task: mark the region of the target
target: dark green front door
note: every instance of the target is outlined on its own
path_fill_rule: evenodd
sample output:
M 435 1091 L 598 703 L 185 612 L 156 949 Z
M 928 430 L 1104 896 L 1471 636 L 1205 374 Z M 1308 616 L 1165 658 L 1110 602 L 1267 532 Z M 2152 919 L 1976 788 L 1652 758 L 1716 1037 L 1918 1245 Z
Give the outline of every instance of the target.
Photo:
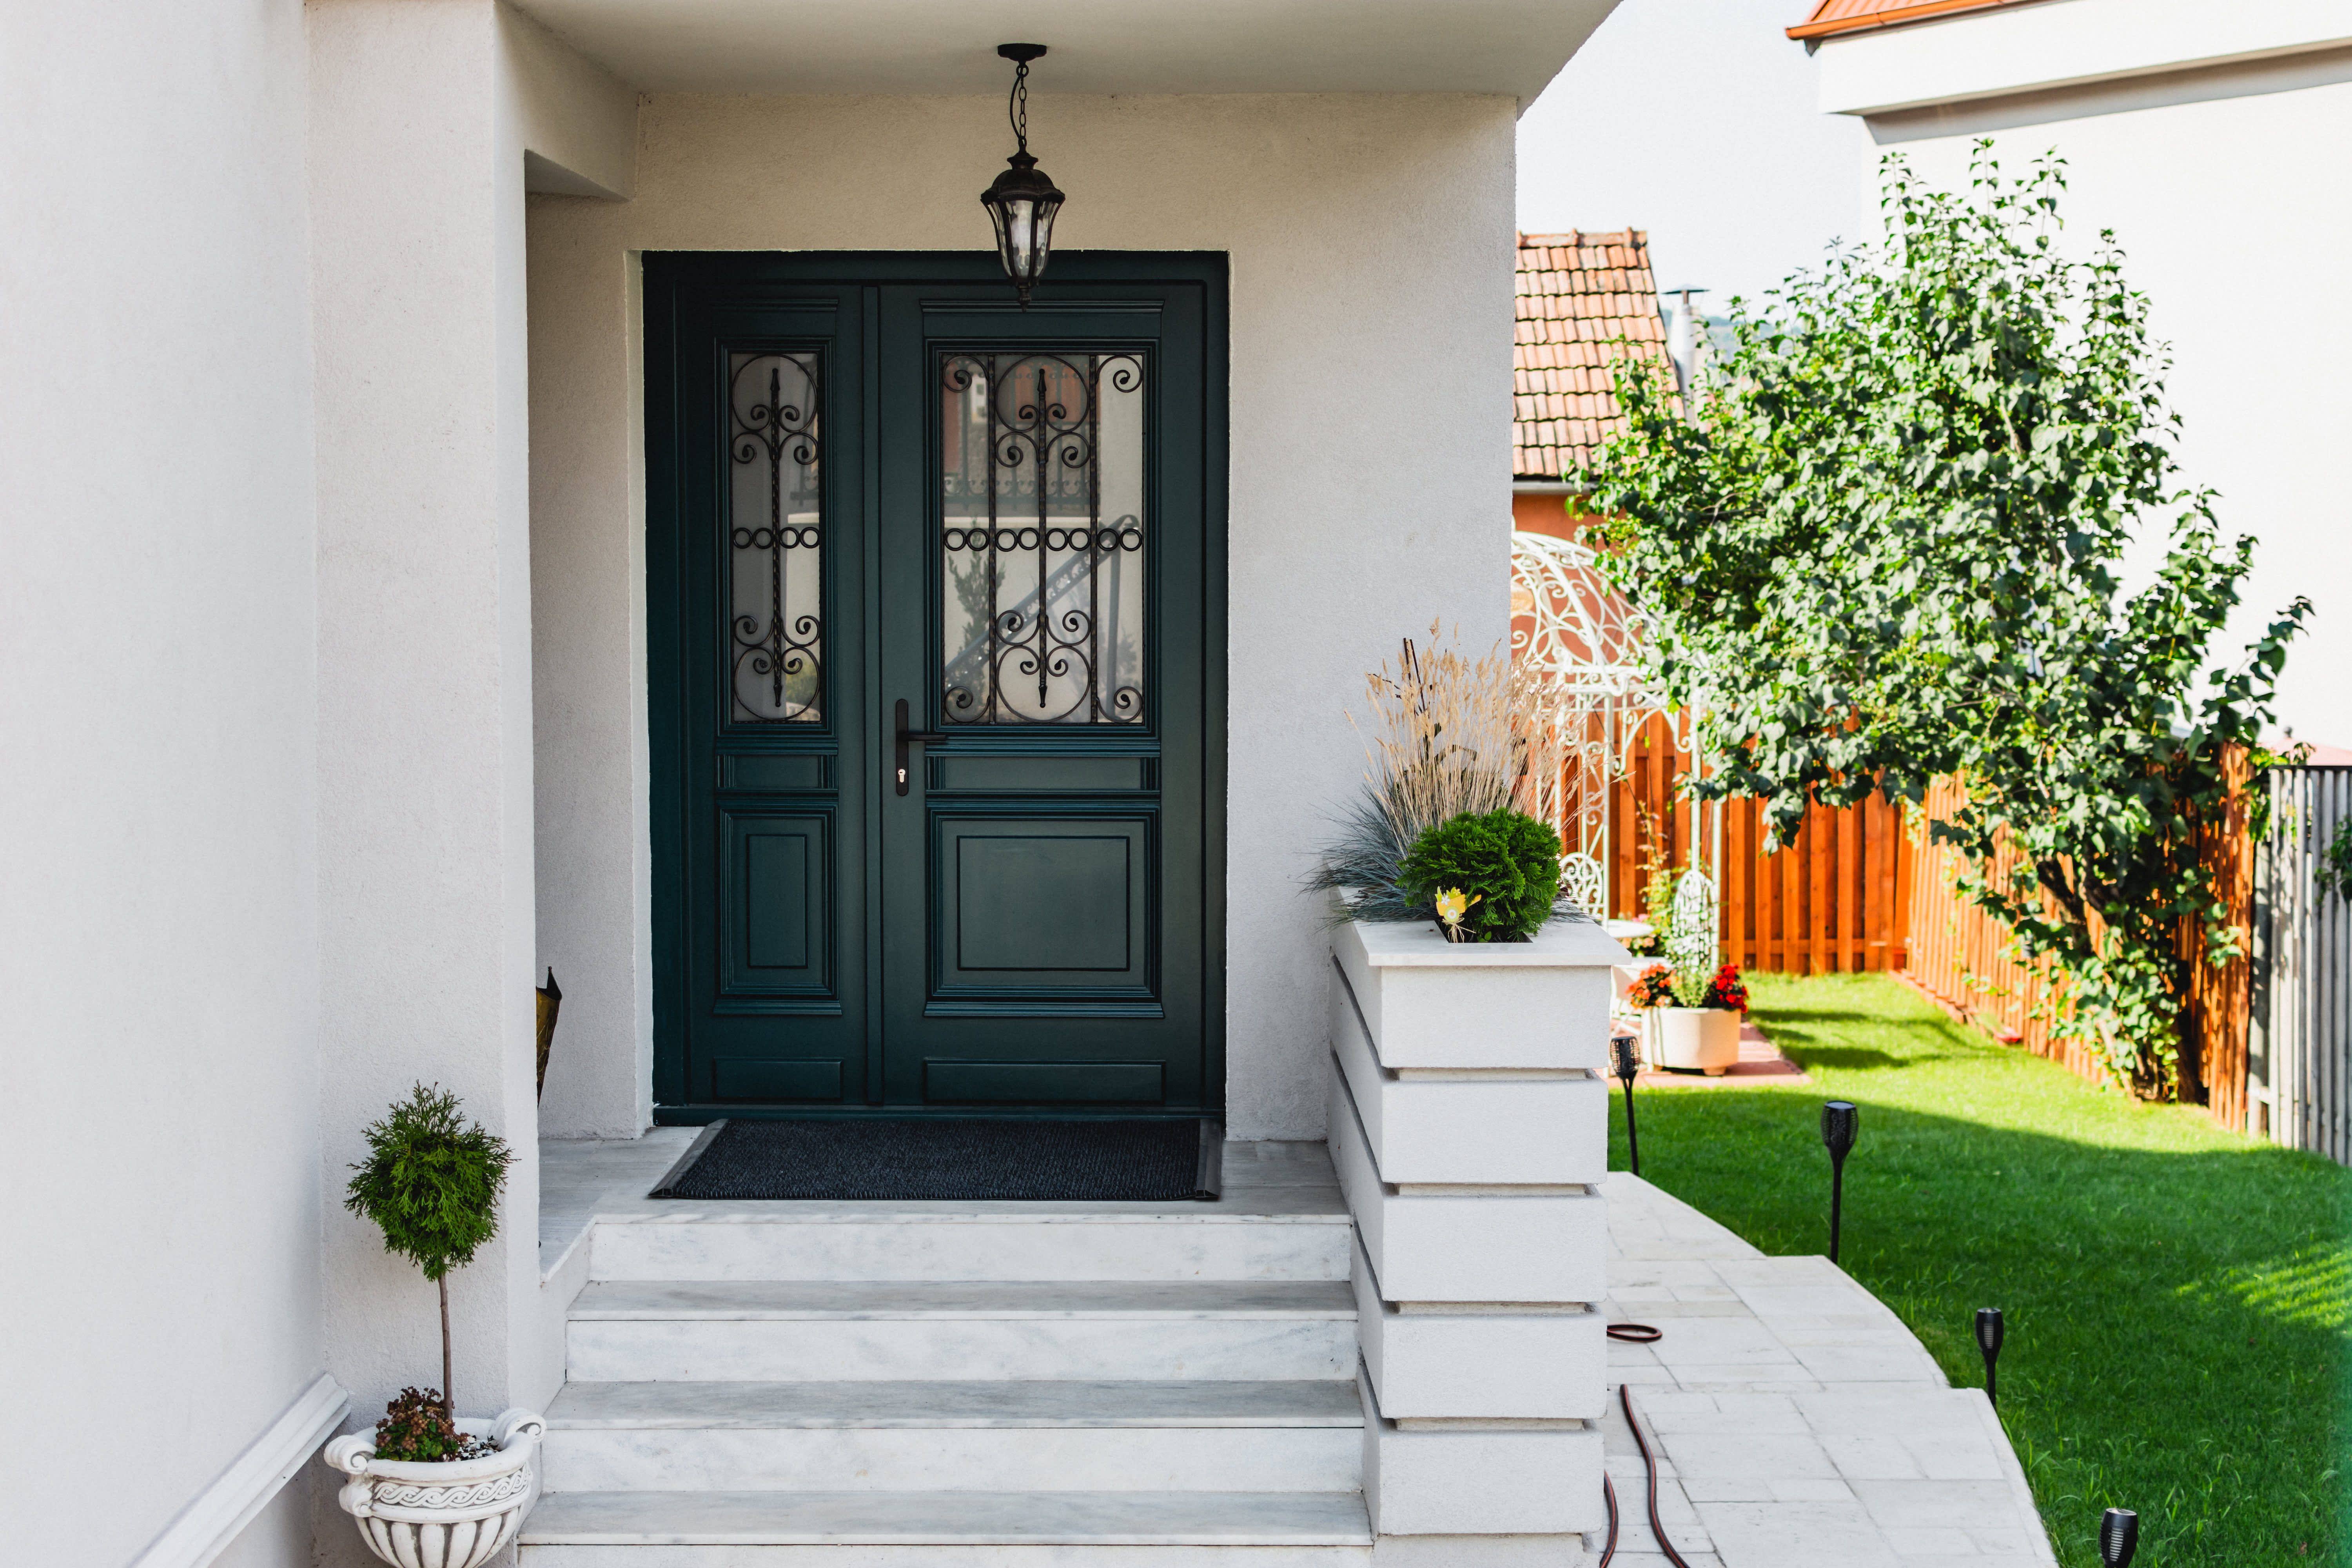
M 647 255 L 648 607 L 653 789 L 656 1098 L 661 1120 L 876 1110 L 1198 1111 L 1222 1103 L 1222 405 L 1223 259 L 1067 256 L 1026 312 L 985 257 Z

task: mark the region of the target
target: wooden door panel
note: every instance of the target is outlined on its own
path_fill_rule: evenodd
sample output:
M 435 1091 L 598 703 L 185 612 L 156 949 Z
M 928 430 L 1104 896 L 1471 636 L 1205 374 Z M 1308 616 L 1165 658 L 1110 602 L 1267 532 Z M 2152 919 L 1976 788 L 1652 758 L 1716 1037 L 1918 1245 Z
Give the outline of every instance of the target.
M 719 1058 L 712 1062 L 713 1097 L 721 1101 L 778 1102 L 782 1101 L 837 1102 L 843 1098 L 844 1063 L 838 1059 Z
M 751 997 L 820 998 L 837 1003 L 829 961 L 834 857 L 830 810 L 770 811 L 723 806 L 719 810 L 720 1002 Z
M 987 816 L 947 808 L 933 815 L 933 862 L 939 880 L 934 918 L 938 940 L 933 1002 L 997 1003 L 1010 1010 L 1024 1000 L 1051 999 L 1065 1016 L 1088 999 L 1126 1003 L 1118 1014 L 1131 1016 L 1134 1004 L 1151 1000 L 1152 837 L 1149 816 Z
M 998 1105 L 1130 1106 L 1160 1104 L 1167 1097 L 1166 1072 L 1161 1063 L 1069 1060 L 1041 1062 L 965 1061 L 934 1058 L 924 1062 L 925 1102 L 937 1105 Z

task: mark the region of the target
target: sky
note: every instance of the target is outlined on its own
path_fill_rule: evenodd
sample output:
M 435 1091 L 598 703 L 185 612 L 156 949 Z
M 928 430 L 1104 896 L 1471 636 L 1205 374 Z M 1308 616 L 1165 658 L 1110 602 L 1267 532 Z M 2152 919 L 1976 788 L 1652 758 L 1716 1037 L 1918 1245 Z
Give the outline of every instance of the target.
M 1733 293 L 1755 295 L 1797 268 L 1816 265 L 1830 241 L 1858 231 L 1868 138 L 1859 121 L 1818 112 L 1814 59 L 1781 32 L 1811 10 L 1805 0 L 1623 0 L 1518 122 L 1517 226 L 1526 232 L 1646 228 L 1659 288 L 1707 288 L 1701 310 L 1720 315 Z

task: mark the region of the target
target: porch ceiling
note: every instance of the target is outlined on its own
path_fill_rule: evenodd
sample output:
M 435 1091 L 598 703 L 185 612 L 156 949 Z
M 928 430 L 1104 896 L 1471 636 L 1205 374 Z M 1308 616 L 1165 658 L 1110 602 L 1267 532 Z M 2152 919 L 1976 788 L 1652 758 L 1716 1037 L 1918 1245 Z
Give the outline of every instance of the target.
M 1530 102 L 1618 0 L 517 0 L 521 9 L 627 83 L 644 91 L 1001 93 L 1010 70 L 992 52 L 1000 41 L 1044 41 L 1053 52 L 1035 78 L 1038 93 L 1462 92 L 1507 94 Z

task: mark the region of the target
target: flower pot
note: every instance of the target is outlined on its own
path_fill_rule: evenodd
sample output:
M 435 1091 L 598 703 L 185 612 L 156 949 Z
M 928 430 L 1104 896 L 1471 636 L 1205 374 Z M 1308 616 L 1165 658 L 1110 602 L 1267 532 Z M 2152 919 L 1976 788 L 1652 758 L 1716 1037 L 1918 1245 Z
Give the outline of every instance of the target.
M 1699 1070 L 1708 1076 L 1720 1076 L 1738 1060 L 1741 1014 L 1728 1009 L 1662 1006 L 1649 1009 L 1645 1055 L 1653 1066 L 1665 1068 Z
M 545 1424 L 541 1415 L 512 1408 L 492 1421 L 458 1420 L 459 1431 L 489 1438 L 499 1451 L 483 1458 L 448 1462 L 404 1462 L 376 1459 L 372 1430 L 338 1437 L 325 1446 L 324 1462 L 353 1478 L 339 1492 L 339 1504 L 353 1515 L 363 1538 L 376 1557 L 402 1568 L 480 1568 L 512 1541 L 537 1491 L 533 1462 Z

